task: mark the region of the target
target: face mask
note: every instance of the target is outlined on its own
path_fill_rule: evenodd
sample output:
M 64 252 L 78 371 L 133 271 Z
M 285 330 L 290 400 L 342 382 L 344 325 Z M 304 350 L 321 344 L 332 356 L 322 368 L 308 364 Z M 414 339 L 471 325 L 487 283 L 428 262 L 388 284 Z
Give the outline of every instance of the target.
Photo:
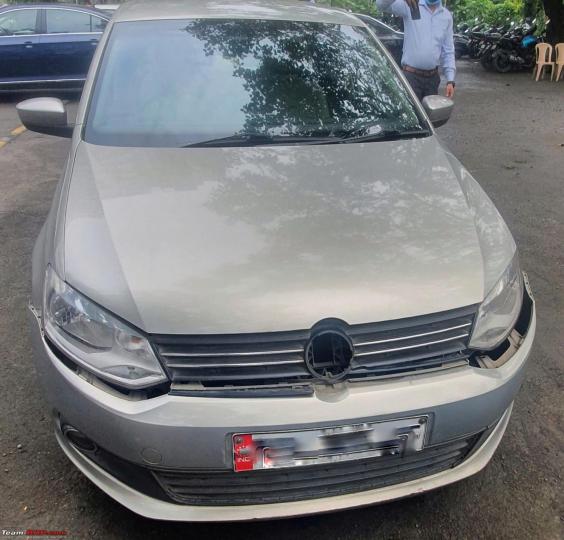
M 442 0 L 425 0 L 426 4 L 429 6 L 435 6 L 440 5 L 441 1 Z

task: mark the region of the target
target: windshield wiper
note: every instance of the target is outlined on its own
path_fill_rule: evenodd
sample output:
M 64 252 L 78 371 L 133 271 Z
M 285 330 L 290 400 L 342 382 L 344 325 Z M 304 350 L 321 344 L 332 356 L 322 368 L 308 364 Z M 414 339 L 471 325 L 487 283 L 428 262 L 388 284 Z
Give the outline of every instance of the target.
M 185 148 L 222 147 L 258 146 L 267 145 L 318 144 L 341 140 L 337 137 L 327 137 L 280 135 L 246 134 L 236 134 L 231 136 L 192 143 L 182 147 Z
M 380 141 L 388 141 L 408 139 L 419 138 L 430 136 L 431 134 L 430 130 L 424 129 L 417 129 L 415 130 L 383 130 L 373 133 L 362 135 L 355 135 L 359 131 L 352 132 L 341 137 L 338 142 L 342 144 L 367 142 Z
M 228 147 L 258 146 L 277 145 L 289 145 L 306 144 L 311 145 L 355 143 L 378 141 L 387 141 L 425 137 L 429 136 L 431 133 L 428 129 L 406 130 L 381 130 L 377 132 L 363 135 L 358 135 L 358 133 L 367 128 L 357 128 L 349 132 L 342 136 L 334 135 L 320 137 L 320 136 L 269 135 L 261 134 L 239 134 L 193 143 L 183 146 L 183 148 Z

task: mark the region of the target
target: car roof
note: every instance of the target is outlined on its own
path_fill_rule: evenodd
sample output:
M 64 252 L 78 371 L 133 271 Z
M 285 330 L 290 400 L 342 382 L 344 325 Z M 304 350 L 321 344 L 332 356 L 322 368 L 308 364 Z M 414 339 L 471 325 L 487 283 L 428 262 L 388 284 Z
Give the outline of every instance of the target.
M 70 9 L 76 11 L 80 11 L 89 13 L 103 18 L 108 20 L 108 14 L 98 9 L 80 5 L 67 3 L 27 3 L 25 4 L 0 4 L 0 12 L 4 11 L 8 11 L 16 9 L 40 9 L 44 8 L 57 9 Z
M 365 26 L 362 22 L 351 14 L 341 10 L 318 6 L 308 1 L 302 0 L 185 0 L 180 2 L 176 0 L 131 0 L 120 7 L 113 18 L 113 22 L 178 19 L 235 19 L 259 19 L 316 22 Z

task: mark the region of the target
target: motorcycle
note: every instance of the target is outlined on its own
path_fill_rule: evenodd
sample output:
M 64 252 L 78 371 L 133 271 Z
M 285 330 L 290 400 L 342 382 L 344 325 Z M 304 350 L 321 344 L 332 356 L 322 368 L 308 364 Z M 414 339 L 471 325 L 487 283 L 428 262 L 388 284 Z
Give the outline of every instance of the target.
M 495 70 L 501 73 L 506 73 L 512 70 L 530 70 L 535 64 L 535 45 L 539 42 L 539 38 L 534 35 L 537 26 L 533 23 L 532 25 L 526 24 L 516 27 L 502 36 L 492 54 L 492 64 Z
M 470 26 L 466 23 L 461 23 L 456 25 L 455 30 L 454 37 L 455 53 L 455 57 L 458 59 L 464 56 L 469 56 L 470 50 L 469 51 L 470 35 Z
M 482 33 L 482 35 L 478 51 L 478 57 L 483 68 L 489 71 L 493 71 L 493 54 L 497 47 L 497 44 L 502 35 L 499 28 L 493 27 Z
M 469 41 L 467 37 L 462 34 L 457 33 L 454 34 L 455 58 L 458 59 L 464 56 L 469 55 Z
M 479 58 L 479 52 L 483 36 L 483 31 L 487 28 L 483 23 L 477 23 L 476 25 L 466 30 L 468 38 L 468 54 L 470 58 L 475 59 Z

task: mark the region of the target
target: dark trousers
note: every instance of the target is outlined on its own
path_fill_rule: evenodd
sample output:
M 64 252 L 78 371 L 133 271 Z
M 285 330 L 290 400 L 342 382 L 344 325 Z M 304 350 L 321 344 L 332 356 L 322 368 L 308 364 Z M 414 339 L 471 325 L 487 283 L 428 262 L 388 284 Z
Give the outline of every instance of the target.
M 420 101 L 426 96 L 431 95 L 437 95 L 440 82 L 440 75 L 437 73 L 431 77 L 427 77 L 406 71 L 403 71 L 404 74 L 414 91 Z

